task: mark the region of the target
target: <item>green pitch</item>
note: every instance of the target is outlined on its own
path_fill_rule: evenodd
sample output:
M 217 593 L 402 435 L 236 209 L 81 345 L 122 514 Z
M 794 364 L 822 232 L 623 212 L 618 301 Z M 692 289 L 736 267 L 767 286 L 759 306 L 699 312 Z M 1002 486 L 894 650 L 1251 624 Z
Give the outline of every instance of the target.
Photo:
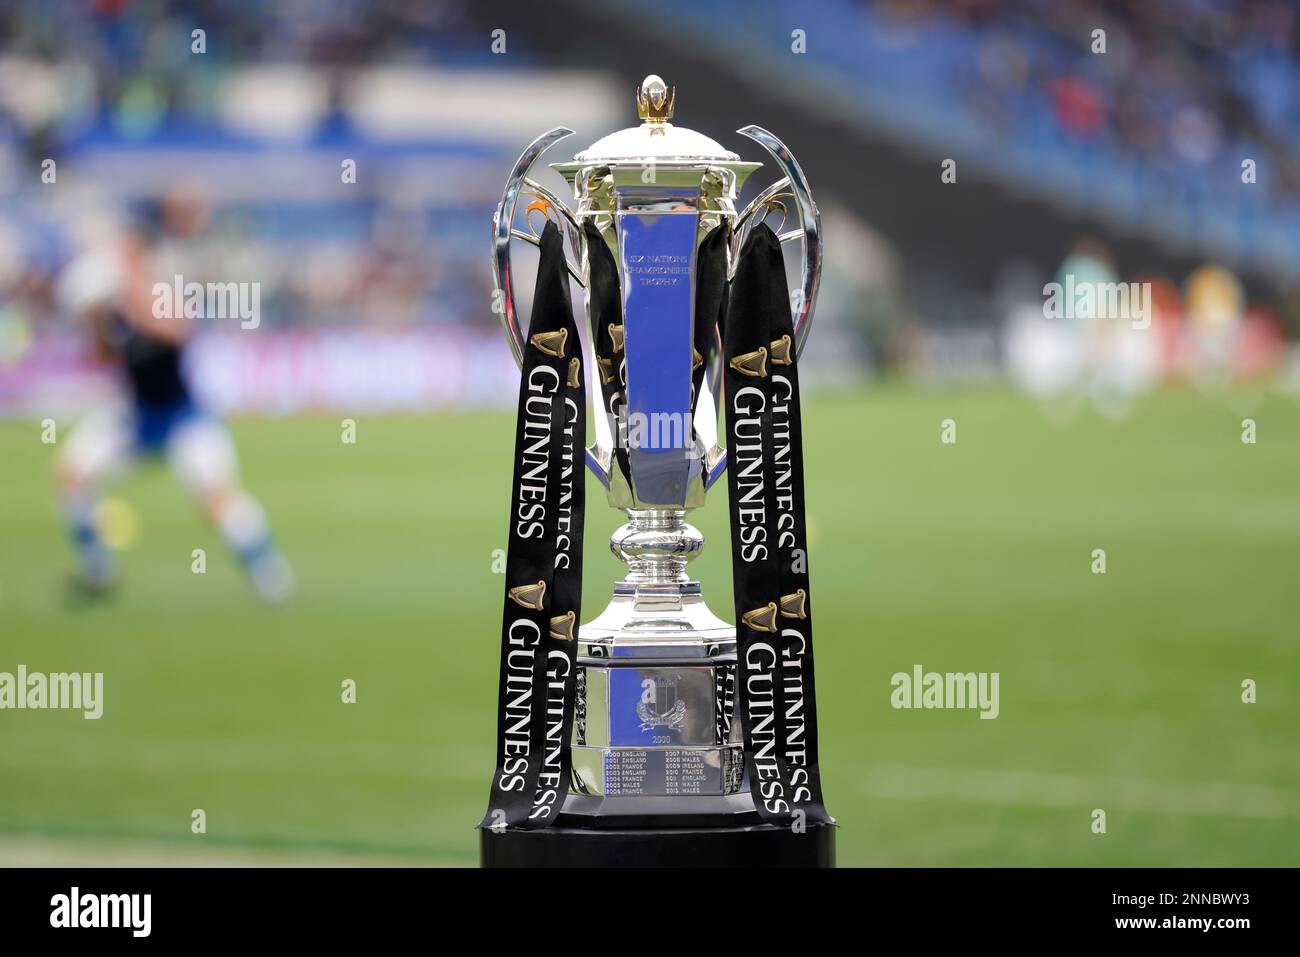
M 927 393 L 891 386 L 809 400 L 806 421 L 818 681 L 826 799 L 838 820 L 841 864 L 1300 865 L 1300 410 L 1291 399 L 1168 393 L 1143 399 L 1124 424 L 1085 414 L 1063 428 L 1050 425 L 1037 407 L 998 390 Z M 359 418 L 355 445 L 341 443 L 338 416 L 234 423 L 248 486 L 263 499 L 301 581 L 297 602 L 284 610 L 264 609 L 161 466 L 139 471 L 115 490 L 141 517 L 140 538 L 122 555 L 124 589 L 103 606 L 69 607 L 59 586 L 69 563 L 49 482 L 53 453 L 34 422 L 0 424 L 0 671 L 103 671 L 104 717 L 88 722 L 77 712 L 0 711 L 0 850 L 50 839 L 68 845 L 172 848 L 186 860 L 326 854 L 330 860 L 472 863 L 491 767 L 501 577 L 493 572 L 493 549 L 504 546 L 512 424 L 505 414 Z M 927 671 L 999 673 L 999 716 L 983 721 L 975 710 L 894 710 L 890 678 L 919 664 Z M 694 519 L 711 543 L 695 567 L 716 612 L 731 613 L 724 489 Z M 602 608 L 618 570 L 604 543 L 618 520 L 591 486 L 585 618 Z M 1257 420 L 1258 444 L 1241 443 L 1241 419 Z M 956 420 L 957 444 L 940 443 L 941 420 Z M 191 573 L 193 549 L 207 549 L 207 574 Z M 192 810 L 205 811 L 207 834 L 191 834 Z M 1257 682 L 1257 704 L 1242 703 L 1244 679 Z M 343 680 L 356 681 L 356 704 L 341 703 Z M 1105 549 L 1106 574 L 1093 574 L 1094 549 Z M 1093 833 L 1096 809 L 1104 810 L 1106 834 Z

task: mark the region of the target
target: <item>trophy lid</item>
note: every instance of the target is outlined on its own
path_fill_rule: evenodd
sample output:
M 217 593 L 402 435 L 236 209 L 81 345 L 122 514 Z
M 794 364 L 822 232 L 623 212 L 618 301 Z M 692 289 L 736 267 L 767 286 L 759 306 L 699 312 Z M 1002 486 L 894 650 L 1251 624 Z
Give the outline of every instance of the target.
M 670 122 L 675 106 L 675 88 L 670 89 L 658 75 L 650 75 L 643 80 L 637 92 L 638 112 L 644 122 L 638 127 L 627 128 L 605 136 L 575 156 L 575 163 L 583 165 L 640 163 L 652 158 L 656 164 L 679 162 L 693 164 L 734 164 L 740 161 L 738 154 L 728 150 L 711 138 L 688 128 L 675 126 Z

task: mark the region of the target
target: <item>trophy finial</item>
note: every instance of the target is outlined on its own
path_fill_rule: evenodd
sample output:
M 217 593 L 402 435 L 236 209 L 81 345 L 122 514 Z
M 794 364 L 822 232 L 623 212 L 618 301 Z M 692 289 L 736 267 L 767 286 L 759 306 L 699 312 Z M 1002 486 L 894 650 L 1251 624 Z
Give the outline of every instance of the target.
M 651 127 L 652 131 L 661 130 L 666 123 L 673 116 L 675 100 L 675 88 L 669 89 L 663 80 L 657 75 L 651 74 L 643 80 L 637 92 L 638 116 Z

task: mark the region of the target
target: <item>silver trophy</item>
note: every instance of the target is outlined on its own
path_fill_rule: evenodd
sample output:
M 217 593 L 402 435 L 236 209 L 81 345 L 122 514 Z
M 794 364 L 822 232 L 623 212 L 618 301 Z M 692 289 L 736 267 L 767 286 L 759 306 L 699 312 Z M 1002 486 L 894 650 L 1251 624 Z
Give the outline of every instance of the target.
M 685 520 L 725 470 L 728 454 L 717 442 L 722 359 L 717 331 L 710 329 L 703 350 L 695 331 L 697 251 L 701 240 L 725 220 L 732 230 L 727 259 L 731 271 L 748 228 L 779 213 L 781 243 L 800 243 L 801 278 L 793 297 L 795 348 L 802 350 L 816 301 L 822 248 L 819 214 L 797 161 L 774 135 L 754 125 L 737 131 L 767 150 L 781 175 L 739 212 L 738 193 L 762 163 L 746 161 L 705 135 L 671 124 L 675 95 L 658 76 L 649 76 L 636 93 L 642 124 L 607 135 L 568 161 L 550 164 L 573 190 L 575 211 L 529 175 L 546 150 L 574 132 L 562 127 L 545 132 L 524 151 L 513 168 L 494 218 L 494 276 L 501 319 L 517 362 L 524 348 L 513 286 L 512 240 L 538 244 L 531 220 L 540 213 L 558 222 L 572 254 L 568 271 L 585 292 L 584 365 L 594 412 L 595 441 L 586 451 L 586 464 L 606 487 L 610 506 L 626 511 L 627 521 L 611 535 L 610 548 L 629 567 L 606 610 L 578 630 L 578 684 L 572 747 L 572 780 L 564 815 L 608 827 L 666 825 L 686 815 L 699 822 L 740 823 L 755 815 L 744 771 L 741 721 L 733 714 L 736 659 L 736 628 L 710 611 L 687 566 L 703 550 L 703 536 Z M 616 368 L 593 354 L 587 221 L 593 224 L 617 263 L 622 306 L 621 348 Z M 612 375 L 618 383 L 614 409 L 599 400 Z

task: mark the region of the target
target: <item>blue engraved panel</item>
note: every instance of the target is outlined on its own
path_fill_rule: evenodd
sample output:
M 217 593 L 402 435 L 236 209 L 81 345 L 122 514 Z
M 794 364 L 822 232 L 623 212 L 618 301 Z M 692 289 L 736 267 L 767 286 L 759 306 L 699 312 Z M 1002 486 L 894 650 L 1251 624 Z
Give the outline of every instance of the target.
M 714 671 L 710 668 L 647 668 L 622 667 L 609 669 L 609 745 L 617 747 L 706 746 L 714 744 L 716 736 L 714 690 Z
M 697 215 L 687 212 L 621 212 L 618 217 L 627 371 L 627 408 L 629 416 L 629 454 L 634 492 L 643 504 L 668 506 L 685 504 L 692 464 L 691 399 L 692 338 Z

